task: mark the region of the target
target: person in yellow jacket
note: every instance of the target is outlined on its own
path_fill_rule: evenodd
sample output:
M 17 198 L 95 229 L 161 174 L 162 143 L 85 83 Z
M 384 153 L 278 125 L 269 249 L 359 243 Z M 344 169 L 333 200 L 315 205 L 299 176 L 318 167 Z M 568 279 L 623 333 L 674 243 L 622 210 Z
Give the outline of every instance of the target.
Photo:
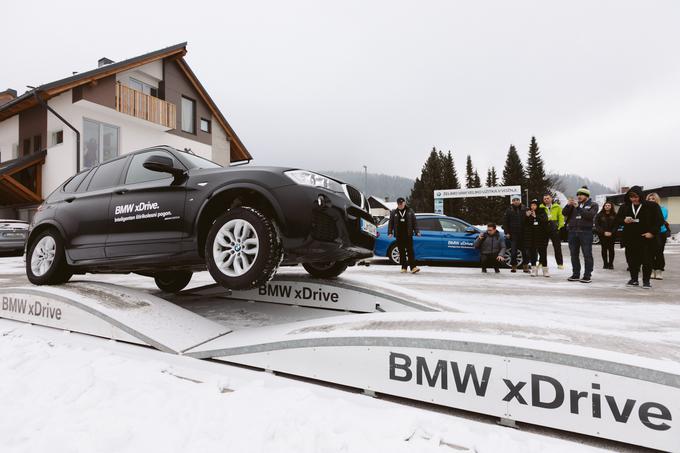
M 555 258 L 559 269 L 564 269 L 563 256 L 561 247 L 560 230 L 565 226 L 565 219 L 562 212 L 562 208 L 556 201 L 555 203 L 551 194 L 545 194 L 543 197 L 543 203 L 539 206 L 546 211 L 550 225 L 548 236 L 553 245 Z

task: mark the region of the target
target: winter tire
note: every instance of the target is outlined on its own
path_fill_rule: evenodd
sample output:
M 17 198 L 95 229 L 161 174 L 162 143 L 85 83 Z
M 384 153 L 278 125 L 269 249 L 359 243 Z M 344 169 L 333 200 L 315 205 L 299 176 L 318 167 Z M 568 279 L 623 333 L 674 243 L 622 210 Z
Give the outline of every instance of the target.
M 387 256 L 391 264 L 398 265 L 400 264 L 400 256 L 398 248 L 396 242 L 390 246 L 388 250 Z
M 282 259 L 282 247 L 274 222 L 255 209 L 247 207 L 237 207 L 217 218 L 211 227 L 207 236 L 205 252 L 206 263 L 210 273 L 217 283 L 228 289 L 242 290 L 255 288 L 263 285 L 273 277 Z
M 159 273 L 153 277 L 158 288 L 165 292 L 172 293 L 177 293 L 186 287 L 192 278 L 193 273 L 190 271 L 169 271 L 165 272 Z
M 47 229 L 38 235 L 29 245 L 26 258 L 26 270 L 27 276 L 30 282 L 36 285 L 55 285 L 64 283 L 68 281 L 72 275 L 67 264 L 63 244 L 63 240 L 56 230 L 52 229 Z
M 511 249 L 507 247 L 504 257 L 505 258 L 504 262 L 506 267 L 511 267 L 511 257 L 512 259 Z M 523 253 L 522 251 L 518 249 L 517 252 L 517 267 L 521 267 L 523 263 Z
M 346 270 L 348 266 L 346 263 L 340 262 L 331 262 L 327 263 L 304 263 L 303 266 L 306 271 L 311 275 L 316 278 L 333 278 L 338 276 Z

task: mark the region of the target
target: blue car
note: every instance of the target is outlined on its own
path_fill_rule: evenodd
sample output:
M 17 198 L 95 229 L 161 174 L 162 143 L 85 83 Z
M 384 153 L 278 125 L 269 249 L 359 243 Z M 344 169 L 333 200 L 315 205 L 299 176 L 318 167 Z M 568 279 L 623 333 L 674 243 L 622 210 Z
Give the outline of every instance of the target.
M 474 226 L 457 218 L 434 214 L 416 214 L 417 222 L 421 236 L 414 236 L 414 249 L 416 261 L 444 261 L 467 262 L 479 262 L 480 258 L 479 251 L 474 248 L 474 242 L 481 231 Z M 374 248 L 374 254 L 379 257 L 386 257 L 394 264 L 399 264 L 399 254 L 394 237 L 388 237 L 388 222 L 386 221 L 378 227 L 378 234 Z

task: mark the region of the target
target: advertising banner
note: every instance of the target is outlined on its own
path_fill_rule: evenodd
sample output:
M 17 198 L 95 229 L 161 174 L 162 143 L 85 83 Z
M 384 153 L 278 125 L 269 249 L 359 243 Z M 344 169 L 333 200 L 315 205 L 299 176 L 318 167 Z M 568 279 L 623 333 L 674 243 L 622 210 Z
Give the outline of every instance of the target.
M 521 186 L 498 186 L 494 187 L 487 187 L 463 189 L 450 189 L 434 190 L 434 197 L 435 199 L 457 198 L 482 197 L 495 196 L 509 196 L 521 193 Z

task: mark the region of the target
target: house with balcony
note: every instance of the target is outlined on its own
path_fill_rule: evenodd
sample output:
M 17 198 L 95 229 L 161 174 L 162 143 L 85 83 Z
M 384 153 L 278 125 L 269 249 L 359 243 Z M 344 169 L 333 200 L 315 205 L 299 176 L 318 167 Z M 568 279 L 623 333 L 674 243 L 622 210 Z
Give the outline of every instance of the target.
M 104 58 L 100 59 L 96 68 L 33 88 L 19 96 L 11 88 L 0 93 L 0 218 L 30 219 L 32 212 L 46 196 L 73 174 L 128 152 L 147 147 L 164 144 L 191 152 L 226 166 L 236 162 L 249 161 L 252 157 L 185 60 L 187 42 L 117 62 Z

